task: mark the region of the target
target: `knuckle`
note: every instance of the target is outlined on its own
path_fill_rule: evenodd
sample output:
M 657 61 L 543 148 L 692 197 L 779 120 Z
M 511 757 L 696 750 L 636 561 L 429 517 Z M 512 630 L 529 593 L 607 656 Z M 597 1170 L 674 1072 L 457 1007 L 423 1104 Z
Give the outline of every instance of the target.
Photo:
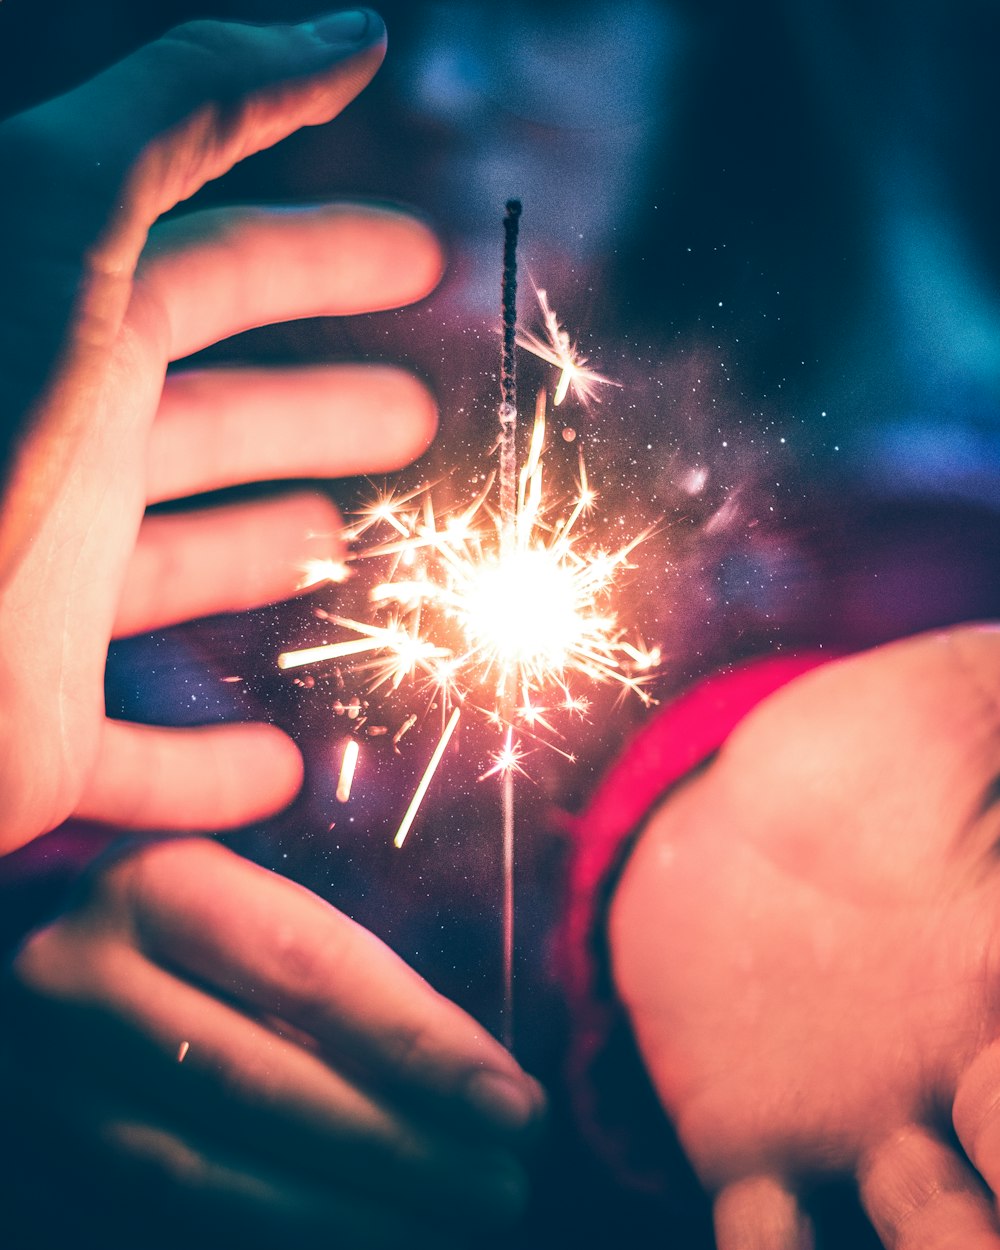
M 423 1073 L 433 1066 L 431 1061 L 435 1046 L 430 1030 L 424 1025 L 419 1023 L 410 1023 L 395 1027 L 386 1038 L 386 1049 L 391 1067 L 411 1077 Z
M 231 57 L 237 27 L 216 19 L 195 19 L 178 24 L 167 31 L 158 42 L 158 50 L 166 51 L 168 55 L 194 63 L 221 76 L 226 67 L 227 51 Z
M 298 926 L 290 924 L 282 924 L 273 933 L 273 947 L 277 960 L 292 984 L 310 986 L 314 983 L 318 960 L 314 941 L 308 939 Z
M 378 939 L 356 928 L 353 922 L 318 900 L 312 899 L 323 911 L 319 925 L 307 921 L 305 915 L 301 924 L 288 921 L 275 925 L 268 940 L 278 972 L 275 983 L 282 987 L 275 1005 L 276 1012 L 294 1019 L 294 1023 L 317 1036 L 324 1033 L 329 1022 L 336 989 L 330 982 L 335 978 L 339 985 L 352 985 L 367 988 L 377 976 L 377 965 L 365 955 L 366 951 L 382 949 Z
M 178 77 L 198 89 L 205 101 L 231 102 L 255 84 L 268 78 L 268 51 L 274 47 L 274 36 L 268 29 L 250 24 L 212 19 L 196 19 L 174 26 L 151 47 L 157 57 L 166 56 Z
M 113 917 L 120 918 L 125 914 L 125 908 L 130 898 L 130 879 L 141 853 L 135 852 L 124 852 L 120 857 L 107 864 L 97 863 L 81 881 L 79 912 L 94 912 L 108 920 Z
M 337 949 L 320 951 L 315 935 L 308 934 L 297 925 L 282 924 L 272 934 L 271 945 L 279 974 L 277 982 L 283 988 L 278 992 L 275 1007 L 278 1014 L 294 1018 L 295 1022 L 308 1030 L 318 1031 L 328 1013 L 329 987 L 327 983 L 330 960 L 337 966 Z
M 69 917 L 31 935 L 20 947 L 9 964 L 9 979 L 24 1001 L 40 1007 L 47 1003 L 52 1007 L 76 1006 L 101 1007 L 114 1002 L 119 993 L 123 978 L 131 974 L 130 950 L 113 936 L 85 920 Z

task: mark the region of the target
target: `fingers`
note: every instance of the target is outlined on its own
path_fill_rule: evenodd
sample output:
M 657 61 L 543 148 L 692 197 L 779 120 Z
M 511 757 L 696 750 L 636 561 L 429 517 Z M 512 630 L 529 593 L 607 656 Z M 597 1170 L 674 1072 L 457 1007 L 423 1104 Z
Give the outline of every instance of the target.
M 152 958 L 172 964 L 258 1011 L 271 1013 L 317 1039 L 324 1052 L 360 1064 L 371 1087 L 384 1089 L 483 1131 L 507 1133 L 522 1129 L 539 1115 L 541 1092 L 501 1047 L 460 1009 L 440 996 L 375 937 L 307 891 L 262 871 L 208 841 L 158 846 L 144 856 L 137 896 L 142 899 L 142 937 Z
M 444 265 L 440 246 L 429 228 L 408 214 L 386 208 L 341 204 L 278 210 L 255 207 L 208 210 L 162 224 L 153 231 L 139 271 L 140 300 L 158 309 L 167 357 L 174 361 L 231 335 L 256 326 L 303 317 L 359 313 L 398 307 L 424 297 L 438 282 Z
M 861 1201 L 873 1225 L 888 1250 L 1000 1250 L 1000 1236 L 989 1200 L 975 1175 L 951 1149 L 925 1129 L 910 1124 L 866 1154 L 859 1172 Z
M 97 763 L 74 814 L 80 818 L 127 828 L 184 831 L 220 830 L 258 821 L 286 806 L 297 793 L 302 780 L 302 760 L 292 741 L 272 726 L 256 724 L 232 724 L 189 729 L 167 729 L 108 721 L 104 722 Z
M 1000 1040 L 980 1052 L 960 1078 L 953 1107 L 953 1123 L 962 1146 L 972 1163 L 995 1194 L 1000 1194 Z
M 794 1196 L 776 1177 L 763 1175 L 742 1179 L 726 1186 L 717 1196 L 713 1205 L 713 1219 L 718 1250 L 812 1250 L 814 1243 L 811 1225 Z
M 375 1199 L 351 1189 L 349 1182 L 335 1175 L 316 1181 L 314 1169 L 292 1169 L 253 1154 L 247 1143 L 233 1145 L 160 1113 L 146 1101 L 136 1103 L 71 1063 L 42 1069 L 30 1062 L 18 1072 L 16 1099 L 4 1100 L 5 1130 L 18 1144 L 18 1151 L 5 1160 L 5 1178 L 19 1189 L 5 1188 L 5 1232 L 31 1227 L 34 1237 L 14 1238 L 17 1247 L 63 1245 L 84 1227 L 100 1228 L 103 1249 L 142 1247 L 146 1250 L 215 1243 L 245 1247 L 338 1247 L 342 1250 L 384 1250 L 403 1245 L 443 1250 L 462 1244 L 448 1232 L 450 1203 L 426 1218 L 384 1186 Z M 70 1203 L 66 1214 L 37 1205 L 55 1190 Z
M 145 1182 L 159 1198 L 185 1213 L 190 1232 L 204 1233 L 205 1228 L 223 1227 L 234 1245 L 271 1247 L 291 1244 L 304 1247 L 339 1247 L 343 1250 L 393 1250 L 401 1246 L 441 1250 L 460 1245 L 438 1229 L 433 1229 L 410 1213 L 396 1213 L 388 1202 L 343 1193 L 329 1185 L 322 1188 L 273 1172 L 153 1123 L 125 1115 L 103 1118 L 95 1126 L 104 1144 L 117 1156 L 123 1156 L 132 1178 Z
M 427 448 L 436 427 L 436 405 L 429 391 L 411 374 L 386 366 L 337 365 L 289 369 L 202 370 L 169 375 L 151 432 L 148 465 L 148 496 L 150 504 L 246 482 L 295 477 L 323 477 L 388 472 L 406 465 Z
M 416 1212 L 454 1211 L 454 1217 L 514 1214 L 523 1199 L 524 1177 L 509 1155 L 467 1142 L 451 1142 L 430 1127 L 422 1128 L 356 1086 L 315 1053 L 150 962 L 133 946 L 117 899 L 105 893 L 103 908 L 93 908 L 45 930 L 27 943 L 16 961 L 29 1021 L 39 1010 L 41 1023 L 69 1025 L 75 1042 L 62 1067 L 87 1073 L 87 1087 L 107 1090 L 112 1097 L 134 1103 L 164 1126 L 238 1153 L 255 1164 L 372 1196 L 391 1194 L 395 1203 Z M 109 931 L 116 921 L 126 930 L 117 938 Z M 61 1018 L 51 1007 L 63 1003 Z
M 348 1122 L 349 1105 L 330 1124 L 327 1089 L 301 1089 L 294 1098 L 310 1100 L 304 1123 L 284 1100 L 294 1072 L 284 1072 L 274 1037 L 233 1012 L 235 1027 L 252 1031 L 249 1048 L 226 1036 L 220 1057 L 206 1037 L 216 1004 L 204 996 L 193 997 L 187 1010 L 182 993 L 196 994 L 116 943 L 90 939 L 83 968 L 67 945 L 87 938 L 73 927 L 60 935 L 57 926 L 34 938 L 20 968 L 20 1041 L 37 1025 L 34 1048 L 20 1055 L 15 1099 L 4 1099 L 5 1128 L 57 1178 L 60 1163 L 101 1203 L 100 1186 L 108 1185 L 101 1226 L 112 1245 L 172 1245 L 183 1231 L 201 1245 L 207 1221 L 222 1221 L 229 1244 L 375 1246 L 403 1245 L 402 1229 L 411 1227 L 417 1244 L 451 1245 L 447 1231 L 514 1215 L 523 1201 L 524 1174 L 508 1155 L 495 1160 L 481 1150 L 437 1150 L 438 1144 L 373 1113 L 376 1128 L 383 1120 L 393 1131 L 368 1140 L 366 1121 Z M 132 1238 L 112 1237 L 119 1215 L 132 1222 L 142 1216 Z M 171 1040 L 183 1032 L 193 1039 L 182 1063 Z M 144 992 L 155 1004 L 150 1021 L 133 1010 Z M 174 1219 L 181 1225 L 169 1238 L 160 1221 Z M 163 1044 L 147 1027 L 164 1029 Z M 31 946 L 50 947 L 35 955 Z
M 115 624 L 115 636 L 121 637 L 212 614 L 247 609 L 291 597 L 302 589 L 309 559 L 338 559 L 344 551 L 339 513 L 333 504 L 317 493 L 300 492 L 286 497 L 176 514 L 145 517 L 128 569 Z

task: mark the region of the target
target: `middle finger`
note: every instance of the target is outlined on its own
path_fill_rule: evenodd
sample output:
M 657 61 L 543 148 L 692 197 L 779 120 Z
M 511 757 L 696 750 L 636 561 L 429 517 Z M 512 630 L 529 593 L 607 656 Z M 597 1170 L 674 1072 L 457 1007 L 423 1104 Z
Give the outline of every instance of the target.
M 408 372 L 390 366 L 341 364 L 299 367 L 192 370 L 168 376 L 150 435 L 147 476 L 149 504 L 248 482 L 299 477 L 335 477 L 396 470 L 426 450 L 436 426 L 436 405 L 428 389 Z

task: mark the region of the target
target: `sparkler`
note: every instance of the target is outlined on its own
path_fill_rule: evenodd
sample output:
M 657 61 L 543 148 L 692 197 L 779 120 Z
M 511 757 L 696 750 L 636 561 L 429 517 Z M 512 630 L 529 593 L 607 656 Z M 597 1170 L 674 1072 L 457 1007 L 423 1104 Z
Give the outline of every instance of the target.
M 502 339 L 500 384 L 501 400 L 498 416 L 500 424 L 500 558 L 508 567 L 515 555 L 517 515 L 516 489 L 517 481 L 516 431 L 517 423 L 516 346 L 517 243 L 519 222 L 522 206 L 518 200 L 507 202 L 504 223 L 504 247 L 501 291 Z M 513 1050 L 514 868 L 514 767 L 506 766 L 500 769 L 502 780 L 502 809 L 503 899 L 502 922 L 503 948 L 503 989 L 502 1040 L 508 1050 Z M 500 691 L 501 715 L 509 723 L 512 717 L 511 671 L 504 669 Z M 509 757 L 512 750 L 512 730 L 507 731 L 506 752 Z M 493 577 L 495 591 L 504 578 Z
M 547 394 L 539 392 L 528 452 L 519 471 L 516 446 L 518 418 L 515 347 L 518 343 L 560 369 L 554 404 L 571 392 L 583 402 L 607 379 L 587 368 L 548 304 L 544 290 L 538 293 L 550 343 L 516 330 L 518 201 L 507 204 L 502 289 L 502 341 L 497 474 L 489 474 L 477 495 L 463 507 L 439 508 L 430 487 L 405 495 L 384 494 L 363 510 L 353 529 L 354 540 L 374 534 L 353 559 L 385 561 L 390 571 L 371 591 L 372 621 L 318 613 L 343 635 L 339 640 L 280 654 L 278 667 L 289 669 L 347 659 L 371 691 L 408 685 L 441 713 L 442 731 L 393 841 L 402 847 L 465 710 L 479 714 L 500 731 L 503 743 L 480 780 L 498 776 L 502 793 L 504 889 L 503 908 L 504 990 L 503 1039 L 509 1047 L 512 1031 L 514 900 L 514 776 L 525 771 L 519 737 L 548 746 L 572 761 L 574 756 L 557 727 L 558 718 L 585 717 L 590 701 L 577 687 L 580 682 L 614 684 L 650 703 L 646 688 L 660 653 L 627 636 L 616 611 L 615 590 L 648 530 L 614 548 L 590 539 L 586 527 L 597 498 L 580 455 L 577 489 L 570 499 L 551 498 L 544 485 Z M 344 755 L 336 797 L 346 802 L 357 759 L 357 739 L 352 738 Z M 393 748 L 418 719 L 412 711 L 393 737 Z M 339 564 L 329 570 L 329 580 L 343 580 Z M 310 582 L 323 571 L 310 568 Z

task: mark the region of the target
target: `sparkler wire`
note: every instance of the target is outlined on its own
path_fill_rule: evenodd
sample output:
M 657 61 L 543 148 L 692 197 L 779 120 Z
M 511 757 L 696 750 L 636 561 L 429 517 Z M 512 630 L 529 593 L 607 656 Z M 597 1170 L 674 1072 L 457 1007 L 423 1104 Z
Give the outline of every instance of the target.
M 501 293 L 502 337 L 500 382 L 501 400 L 499 411 L 500 431 L 499 461 L 500 465 L 500 492 L 501 548 L 505 551 L 512 547 L 516 522 L 516 492 L 517 470 L 516 443 L 517 410 L 516 360 L 515 353 L 517 329 L 516 321 L 517 267 L 516 253 L 521 205 L 520 201 L 511 200 L 507 202 L 504 220 L 504 242 Z
M 504 243 L 501 291 L 502 337 L 500 384 L 501 400 L 499 411 L 500 431 L 500 539 L 502 555 L 510 555 L 516 540 L 517 512 L 517 463 L 516 444 L 517 410 L 516 358 L 517 322 L 517 248 L 519 221 L 522 208 L 520 201 L 511 199 L 506 205 L 504 221 Z M 510 1050 L 513 1044 L 514 873 L 514 786 L 513 769 L 507 769 L 502 776 L 502 827 L 503 884 L 502 936 L 503 940 L 503 989 L 502 1042 Z M 509 676 L 505 681 L 501 699 L 501 711 L 508 725 L 512 723 L 514 712 L 514 697 Z M 508 730 L 508 753 L 511 746 L 511 734 Z

